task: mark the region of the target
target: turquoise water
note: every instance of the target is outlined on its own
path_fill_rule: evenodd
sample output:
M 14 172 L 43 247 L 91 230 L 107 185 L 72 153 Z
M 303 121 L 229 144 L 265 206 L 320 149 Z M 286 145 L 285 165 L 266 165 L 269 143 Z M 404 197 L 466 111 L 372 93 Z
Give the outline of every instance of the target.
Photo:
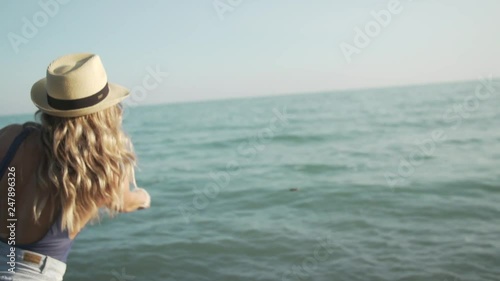
M 148 189 L 152 196 L 152 209 L 104 220 L 100 224 L 87 227 L 78 237 L 68 261 L 67 280 L 93 280 L 118 281 L 141 280 L 434 280 L 500 280 L 500 83 L 495 84 L 495 93 L 474 95 L 479 82 L 274 97 L 138 107 L 127 109 L 125 128 L 132 137 L 139 159 L 138 184 Z M 0 117 L 0 125 L 28 120 L 28 116 Z

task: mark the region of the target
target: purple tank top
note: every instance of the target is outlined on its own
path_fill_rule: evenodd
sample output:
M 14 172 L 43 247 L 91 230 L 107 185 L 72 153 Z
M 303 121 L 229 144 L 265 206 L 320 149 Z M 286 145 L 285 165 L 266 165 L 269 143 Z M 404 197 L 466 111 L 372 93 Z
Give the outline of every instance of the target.
M 59 215 L 57 219 L 50 228 L 49 230 L 42 239 L 30 244 L 16 245 L 19 248 L 39 253 L 56 259 L 61 261 L 65 263 L 67 262 L 67 258 L 73 244 L 73 240 L 69 238 L 69 234 L 67 230 L 62 232 L 61 227 L 61 215 Z
M 61 224 L 62 216 L 60 212 L 56 220 L 50 228 L 43 238 L 33 243 L 20 245 L 20 244 L 15 245 L 18 248 L 35 252 L 51 257 L 66 263 L 68 255 L 73 243 L 73 239 L 70 239 L 68 231 L 62 231 Z M 36 128 L 33 127 L 23 126 L 23 130 L 14 140 L 10 146 L 6 154 L 0 163 L 0 179 L 2 178 L 8 166 L 14 157 L 17 150 L 26 137 Z M 7 242 L 3 240 L 0 240 L 1 242 Z

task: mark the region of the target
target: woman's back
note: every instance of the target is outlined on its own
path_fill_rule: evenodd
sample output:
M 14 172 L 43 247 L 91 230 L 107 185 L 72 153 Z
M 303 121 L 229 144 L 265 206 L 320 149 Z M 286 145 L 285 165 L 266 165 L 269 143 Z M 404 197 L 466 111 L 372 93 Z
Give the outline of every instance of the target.
M 43 160 L 43 150 L 40 140 L 40 131 L 35 129 L 31 131 L 24 141 L 20 145 L 8 167 L 15 167 L 14 177 L 15 179 L 15 215 L 17 219 L 15 240 L 17 245 L 32 244 L 42 239 L 53 225 L 57 223 L 58 215 L 62 208 L 56 204 L 47 204 L 42 212 L 38 222 L 35 222 L 33 208 L 35 201 L 35 196 L 37 187 L 37 172 L 38 166 Z M 0 130 L 0 159 L 4 158 L 10 145 L 23 129 L 22 125 L 12 125 Z M 0 237 L 4 239 L 7 237 L 7 226 L 8 212 L 0 212 Z M 7 198 L 7 191 L 8 169 L 2 177 L 0 183 L 0 192 L 3 198 Z M 0 203 L 0 210 L 8 210 L 7 200 L 2 200 Z M 87 220 L 84 220 L 78 229 L 80 229 L 87 223 L 90 218 L 91 214 L 87 214 Z M 69 234 L 69 238 L 72 239 L 78 234 L 77 230 Z M 51 218 L 50 213 L 56 214 Z

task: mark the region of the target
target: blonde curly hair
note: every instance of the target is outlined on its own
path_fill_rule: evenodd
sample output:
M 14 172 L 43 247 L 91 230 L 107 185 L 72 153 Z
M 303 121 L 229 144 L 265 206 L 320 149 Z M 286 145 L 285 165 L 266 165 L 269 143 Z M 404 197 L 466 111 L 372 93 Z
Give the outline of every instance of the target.
M 57 211 L 62 215 L 62 230 L 79 231 L 79 227 L 90 212 L 92 219 L 99 218 L 99 207 L 106 207 L 111 216 L 123 209 L 123 198 L 124 188 L 128 188 L 130 182 L 136 183 L 133 177 L 136 158 L 130 138 L 121 129 L 123 108 L 121 103 L 101 111 L 88 115 L 76 117 L 57 117 L 38 111 L 34 115 L 40 117 L 41 141 L 44 152 L 42 163 L 38 166 L 37 177 L 38 188 L 35 195 L 35 203 L 33 209 L 35 221 L 39 219 L 43 210 L 47 204 L 53 204 L 58 208 L 53 208 L 50 216 L 54 217 Z

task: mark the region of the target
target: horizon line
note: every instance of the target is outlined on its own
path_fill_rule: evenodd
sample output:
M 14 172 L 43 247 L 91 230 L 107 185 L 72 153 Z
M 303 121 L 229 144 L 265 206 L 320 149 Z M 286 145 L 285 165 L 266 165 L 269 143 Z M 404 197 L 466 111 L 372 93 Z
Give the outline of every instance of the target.
M 280 97 L 301 95 L 322 94 L 333 94 L 341 92 L 354 92 L 372 90 L 379 90 L 397 88 L 402 88 L 421 87 L 441 85 L 454 84 L 464 84 L 468 83 L 477 82 L 479 78 L 475 79 L 459 80 L 438 81 L 433 82 L 395 85 L 380 86 L 372 87 L 348 88 L 344 88 L 320 90 L 302 92 L 280 93 L 258 95 L 254 96 L 232 97 L 224 97 L 220 98 L 206 99 L 183 101 L 170 101 L 158 103 L 152 103 L 137 105 L 132 107 L 153 107 L 165 105 L 173 105 L 197 103 L 203 103 L 223 101 L 232 100 L 266 98 Z M 492 81 L 500 80 L 500 77 L 492 77 Z
M 271 93 L 253 96 L 233 97 L 225 97 L 209 99 L 205 99 L 181 101 L 170 101 L 142 104 L 132 106 L 132 108 L 145 107 L 154 107 L 158 106 L 186 104 L 212 102 L 232 100 L 264 98 L 268 98 L 288 96 L 319 94 L 346 92 L 354 92 L 372 90 L 379 90 L 395 88 L 401 88 L 420 87 L 451 84 L 462 84 L 476 82 L 478 78 L 477 79 L 457 80 L 437 81 L 433 82 L 408 84 L 396 84 L 383 86 L 352 88 L 346 88 L 330 89 L 301 92 L 277 93 Z M 5 114 L 0 113 L 0 117 L 16 116 L 23 115 L 33 114 L 37 111 L 33 111 L 32 113 L 28 112 Z M 492 81 L 500 80 L 500 77 L 492 77 Z

